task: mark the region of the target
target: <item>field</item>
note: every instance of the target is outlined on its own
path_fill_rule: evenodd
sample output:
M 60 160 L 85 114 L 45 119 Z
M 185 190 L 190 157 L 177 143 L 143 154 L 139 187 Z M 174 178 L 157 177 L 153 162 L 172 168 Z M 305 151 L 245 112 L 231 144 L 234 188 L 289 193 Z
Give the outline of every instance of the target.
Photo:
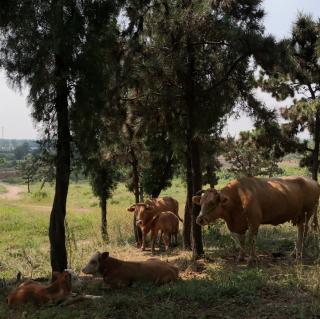
M 320 316 L 320 280 L 319 243 L 317 234 L 311 234 L 306 246 L 307 257 L 302 261 L 296 261 L 289 256 L 293 248 L 296 235 L 296 229 L 288 224 L 276 227 L 262 226 L 258 238 L 259 266 L 249 269 L 245 263 L 237 265 L 234 260 L 237 252 L 230 236 L 223 223 L 219 223 L 209 228 L 205 228 L 203 239 L 206 253 L 203 259 L 196 262 L 191 262 L 191 253 L 177 248 L 167 253 L 161 253 L 157 257 L 174 263 L 180 268 L 181 278 L 177 283 L 158 287 L 139 283 L 130 288 L 112 291 L 103 289 L 101 282 L 88 281 L 85 292 L 104 296 L 102 300 L 81 303 L 67 307 L 43 307 L 37 310 L 31 306 L 18 310 L 9 310 L 5 304 L 6 288 L 0 288 L 0 318 L 58 318 L 98 319 L 147 318 L 287 318 L 316 318 Z M 27 194 L 25 186 L 19 186 L 22 193 L 10 198 L 10 187 L 8 193 L 2 193 L 8 186 L 0 188 L 0 278 L 11 279 L 20 271 L 25 277 L 49 277 L 50 271 L 48 238 L 47 231 L 50 211 L 53 195 L 53 187 L 47 186 L 42 192 L 38 192 L 39 184 L 34 184 L 31 194 Z M 142 260 L 150 257 L 150 251 L 141 252 L 135 248 L 132 232 L 132 215 L 125 210 L 133 200 L 132 194 L 128 193 L 124 185 L 120 185 L 108 205 L 108 228 L 110 241 L 107 245 L 101 240 L 99 227 L 100 219 L 98 203 L 87 183 L 71 183 L 68 201 L 67 222 L 67 244 L 71 269 L 79 273 L 91 254 L 97 250 L 108 250 L 112 256 L 127 260 Z M 179 200 L 181 217 L 183 213 L 185 189 L 180 180 L 174 180 L 171 188 L 165 191 L 162 195 L 168 194 Z M 303 170 L 289 165 L 285 167 L 286 174 L 306 174 Z M 218 187 L 222 187 L 228 180 L 228 174 L 222 174 Z

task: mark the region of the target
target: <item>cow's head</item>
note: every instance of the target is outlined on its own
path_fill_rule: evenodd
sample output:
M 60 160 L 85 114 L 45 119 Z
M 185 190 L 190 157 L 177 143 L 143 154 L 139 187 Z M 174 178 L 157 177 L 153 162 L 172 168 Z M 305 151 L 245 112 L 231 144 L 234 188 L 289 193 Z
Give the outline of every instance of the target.
M 138 203 L 133 205 L 128 208 L 127 209 L 127 210 L 135 213 L 136 218 L 136 222 L 137 226 L 141 226 L 146 224 L 148 220 L 148 215 L 149 215 L 151 211 L 152 213 L 154 208 L 153 205 L 151 203 L 145 202 L 147 203 Z
M 196 204 L 201 206 L 201 210 L 199 215 L 196 220 L 197 224 L 202 226 L 207 225 L 213 222 L 217 219 L 222 217 L 228 204 L 230 200 L 228 196 L 222 194 L 213 188 L 211 188 L 205 191 L 201 191 L 201 195 L 193 196 L 192 201 Z
M 93 255 L 90 259 L 86 266 L 82 269 L 82 272 L 86 274 L 98 275 L 100 272 L 100 270 L 101 264 L 105 264 L 104 263 L 109 256 L 109 253 L 107 252 L 100 253 L 99 251 Z

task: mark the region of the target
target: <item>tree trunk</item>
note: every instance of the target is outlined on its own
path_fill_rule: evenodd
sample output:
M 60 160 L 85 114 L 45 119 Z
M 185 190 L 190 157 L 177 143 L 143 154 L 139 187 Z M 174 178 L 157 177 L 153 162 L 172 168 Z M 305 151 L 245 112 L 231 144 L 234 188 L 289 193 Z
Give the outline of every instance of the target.
M 133 176 L 133 188 L 135 199 L 135 203 L 139 203 L 140 201 L 140 190 L 139 183 L 140 185 L 138 166 L 138 162 L 137 158 L 133 149 L 131 147 L 130 151 L 131 161 Z M 136 224 L 136 216 L 134 213 L 133 220 L 133 228 L 135 239 L 137 246 L 142 240 L 142 234 L 140 229 Z
M 196 219 L 200 212 L 200 206 L 193 204 L 192 206 L 191 221 L 192 239 L 193 243 L 192 247 L 193 253 L 193 259 L 197 259 L 204 254 L 203 248 L 202 237 L 202 230 L 201 226 L 196 223 Z M 197 141 L 193 140 L 191 143 L 191 155 L 192 173 L 192 177 L 193 195 L 196 195 L 197 192 L 202 189 L 202 181 L 200 159 L 199 146 Z
M 140 202 L 144 202 L 144 195 L 143 188 L 140 182 L 139 184 L 139 200 Z
M 216 183 L 216 175 L 215 175 L 213 167 L 211 165 L 207 165 L 206 167 L 207 181 L 207 182 L 210 186 L 210 188 L 214 188 L 214 187 Z
M 28 193 L 30 193 L 30 180 L 28 176 L 27 181 Z
M 52 271 L 56 271 L 60 272 L 67 268 L 67 254 L 65 242 L 65 226 L 66 204 L 68 191 L 70 171 L 70 135 L 69 122 L 68 99 L 68 91 L 67 82 L 64 76 L 64 71 L 63 57 L 56 54 L 55 58 L 56 78 L 56 90 L 55 107 L 57 119 L 57 133 L 58 137 L 57 142 L 56 169 L 56 175 L 55 194 L 50 219 L 49 233 L 51 262 Z
M 108 241 L 107 223 L 107 199 L 104 197 L 105 198 L 101 197 L 100 198 L 101 218 L 101 234 L 102 238 L 104 241 Z
M 43 180 L 40 187 L 40 190 L 41 192 L 44 187 L 46 182 L 46 179 L 43 179 Z
M 187 190 L 187 194 L 186 199 L 184 216 L 183 231 L 183 243 L 184 249 L 189 250 L 191 250 L 191 221 L 192 199 L 192 195 L 193 191 L 192 182 L 192 176 L 191 161 L 190 157 L 187 153 L 186 156 L 186 172 Z
M 187 39 L 188 66 L 188 70 L 185 80 L 185 99 L 187 111 L 187 152 L 190 157 L 191 162 L 192 182 L 192 195 L 196 195 L 197 192 L 202 189 L 202 175 L 200 163 L 200 156 L 198 142 L 195 138 L 196 114 L 195 79 L 195 55 L 194 48 L 191 43 L 191 39 Z M 196 219 L 200 211 L 200 206 L 192 204 L 191 221 L 192 247 L 193 255 L 193 259 L 197 259 L 204 254 L 202 240 L 202 228 L 196 223 Z
M 312 180 L 318 181 L 319 160 L 319 154 L 320 134 L 320 109 L 318 109 L 316 113 L 315 123 L 314 140 L 314 148 L 312 156 L 313 157 L 312 164 Z

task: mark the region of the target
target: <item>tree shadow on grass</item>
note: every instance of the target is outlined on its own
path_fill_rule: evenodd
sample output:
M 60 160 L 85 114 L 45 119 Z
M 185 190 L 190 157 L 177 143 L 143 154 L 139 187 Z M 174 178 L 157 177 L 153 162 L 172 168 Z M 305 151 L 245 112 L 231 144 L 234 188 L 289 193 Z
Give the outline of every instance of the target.
M 284 268 L 277 268 L 276 271 L 265 268 L 251 268 L 236 266 L 231 267 L 215 268 L 205 260 L 193 262 L 186 258 L 180 258 L 175 261 L 181 272 L 181 279 L 176 282 L 160 286 L 149 283 L 134 283 L 131 287 L 120 289 L 105 289 L 102 281 L 87 277 L 80 278 L 86 282 L 81 291 L 90 294 L 104 296 L 101 300 L 88 301 L 69 307 L 45 307 L 34 309 L 28 306 L 18 310 L 9 311 L 4 303 L 5 293 L 0 290 L 0 316 L 7 311 L 5 318 L 10 319 L 21 318 L 23 312 L 32 313 L 32 318 L 76 318 L 80 319 L 101 318 L 123 319 L 128 318 L 171 318 L 175 319 L 180 318 L 284 318 L 313 317 L 320 309 L 319 302 L 315 302 L 311 292 L 302 285 L 297 273 L 291 272 Z M 196 276 L 202 273 L 203 277 Z

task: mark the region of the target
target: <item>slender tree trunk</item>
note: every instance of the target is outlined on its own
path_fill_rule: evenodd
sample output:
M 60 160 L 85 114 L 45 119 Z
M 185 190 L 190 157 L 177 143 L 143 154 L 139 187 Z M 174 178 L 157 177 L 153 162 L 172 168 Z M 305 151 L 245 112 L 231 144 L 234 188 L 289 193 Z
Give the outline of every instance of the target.
M 198 142 L 195 138 L 196 115 L 195 81 L 194 83 L 195 75 L 195 52 L 190 39 L 187 40 L 188 64 L 188 70 L 185 82 L 185 94 L 187 110 L 187 151 L 191 161 L 192 183 L 192 191 L 194 196 L 202 187 L 202 173 L 200 163 L 200 156 Z M 200 211 L 200 207 L 192 203 L 191 225 L 193 259 L 197 259 L 204 254 L 202 240 L 202 228 L 196 223 L 196 219 Z
M 40 190 L 41 192 L 44 187 L 46 182 L 46 179 L 43 179 L 43 180 L 40 187 Z
M 192 181 L 192 174 L 191 161 L 190 157 L 187 152 L 186 157 L 186 172 L 187 192 L 184 215 L 183 232 L 183 243 L 184 249 L 189 250 L 191 250 L 192 245 L 191 244 L 191 223 L 192 201 L 192 196 L 193 192 Z
M 138 165 L 138 161 L 135 153 L 133 149 L 131 147 L 130 151 L 131 161 L 133 177 L 133 189 L 135 198 L 135 202 L 138 203 L 140 200 L 140 183 Z
M 27 180 L 28 193 L 30 193 L 30 180 L 28 177 Z
M 100 197 L 101 218 L 101 234 L 102 238 L 104 241 L 108 241 L 107 223 L 107 199 L 104 197 Z
M 50 219 L 49 231 L 50 247 L 51 263 L 52 271 L 58 271 L 60 272 L 67 268 L 67 254 L 65 242 L 65 226 L 66 204 L 68 191 L 70 171 L 70 135 L 69 122 L 68 99 L 68 89 L 66 80 L 64 77 L 64 71 L 63 57 L 56 54 L 55 60 L 56 76 L 56 90 L 55 107 L 57 118 L 57 131 L 58 131 L 56 163 L 56 175 L 55 194 Z
M 192 248 L 193 250 L 193 259 L 197 259 L 204 254 L 202 239 L 202 230 L 201 226 L 196 223 L 196 219 L 200 212 L 200 206 L 193 204 L 192 207 L 191 220 L 191 224 L 193 244 Z M 191 153 L 192 173 L 192 177 L 193 195 L 195 195 L 198 191 L 202 189 L 202 181 L 199 146 L 197 141 L 193 140 L 191 144 Z
M 135 153 L 133 149 L 131 147 L 130 151 L 131 161 L 133 176 L 133 187 L 135 199 L 135 203 L 139 203 L 140 201 L 140 190 L 139 186 L 140 182 L 139 176 L 138 165 L 138 161 Z M 142 241 L 142 234 L 141 230 L 136 224 L 136 214 L 134 214 L 133 219 L 133 230 L 135 238 L 137 245 Z
M 214 188 L 216 180 L 216 176 L 215 175 L 214 170 L 211 165 L 207 165 L 206 167 L 207 177 L 207 182 L 210 186 L 210 188 Z
M 143 188 L 140 182 L 139 184 L 139 200 L 140 202 L 144 202 L 144 195 Z
M 139 203 L 140 201 L 140 192 L 139 183 L 140 185 L 138 166 L 138 161 L 136 157 L 135 153 L 133 149 L 130 150 L 131 159 L 133 174 L 133 187 L 135 199 L 135 203 Z M 142 243 L 142 234 L 141 230 L 136 224 L 136 214 L 134 214 L 133 219 L 133 228 L 135 239 L 137 245 L 137 247 L 141 241 Z
M 320 134 L 320 109 L 318 109 L 316 113 L 315 123 L 314 140 L 314 148 L 312 156 L 313 157 L 312 166 L 312 178 L 316 181 L 318 181 L 319 161 L 319 154 Z

